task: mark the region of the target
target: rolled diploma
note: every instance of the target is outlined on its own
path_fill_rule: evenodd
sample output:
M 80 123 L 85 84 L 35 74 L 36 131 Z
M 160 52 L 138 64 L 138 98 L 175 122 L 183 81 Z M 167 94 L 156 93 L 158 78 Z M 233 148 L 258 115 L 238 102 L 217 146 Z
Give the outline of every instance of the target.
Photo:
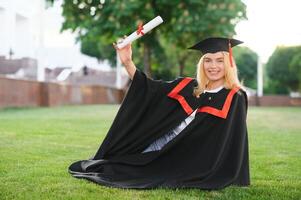
M 156 17 L 143 26 L 143 28 L 142 32 L 145 34 L 163 22 L 163 19 L 159 16 Z M 141 37 L 142 36 L 141 32 L 138 36 L 137 31 L 134 32 L 123 40 L 122 40 L 119 42 L 117 42 L 117 47 L 120 49 L 124 47 L 128 44 Z

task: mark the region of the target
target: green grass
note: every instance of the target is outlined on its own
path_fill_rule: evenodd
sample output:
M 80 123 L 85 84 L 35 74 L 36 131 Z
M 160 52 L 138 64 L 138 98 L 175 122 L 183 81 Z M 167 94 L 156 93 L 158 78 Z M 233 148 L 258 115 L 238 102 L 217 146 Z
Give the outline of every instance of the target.
M 0 110 L 0 199 L 138 199 L 236 199 L 252 199 L 256 200 L 277 199 L 301 199 L 301 108 L 264 108 L 250 107 L 248 116 L 251 186 L 247 188 L 242 188 L 231 186 L 223 190 L 207 192 L 197 189 L 183 189 L 173 190 L 169 189 L 137 190 L 109 188 L 86 181 L 73 178 L 67 173 L 67 167 L 74 161 L 81 159 L 86 159 L 94 155 L 109 128 L 118 109 L 118 105 L 99 105 L 95 106 L 69 106 L 53 108 L 16 108 Z

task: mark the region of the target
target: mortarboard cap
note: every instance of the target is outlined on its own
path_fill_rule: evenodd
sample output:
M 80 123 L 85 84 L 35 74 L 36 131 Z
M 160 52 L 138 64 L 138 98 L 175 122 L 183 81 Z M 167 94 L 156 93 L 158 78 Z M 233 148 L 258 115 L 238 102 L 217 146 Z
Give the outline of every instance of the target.
M 212 37 L 203 40 L 188 48 L 189 49 L 193 49 L 201 51 L 203 54 L 208 53 L 215 53 L 219 51 L 225 51 L 229 52 L 229 42 L 232 48 L 233 47 L 242 43 L 244 42 L 234 39 L 225 38 L 219 37 Z
M 210 53 L 215 53 L 219 51 L 224 51 L 229 52 L 230 56 L 230 62 L 231 66 L 233 66 L 232 59 L 232 47 L 233 47 L 242 43 L 244 42 L 234 39 L 218 37 L 211 37 L 203 40 L 188 48 L 189 49 L 198 50 L 202 52 L 203 54 Z

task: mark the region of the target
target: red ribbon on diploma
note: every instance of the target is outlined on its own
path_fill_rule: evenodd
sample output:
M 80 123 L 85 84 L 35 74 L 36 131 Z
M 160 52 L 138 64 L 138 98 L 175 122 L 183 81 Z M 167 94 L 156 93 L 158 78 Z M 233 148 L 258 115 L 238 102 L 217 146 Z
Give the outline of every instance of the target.
M 137 31 L 136 32 L 138 36 L 139 34 L 144 35 L 143 31 L 142 33 L 143 29 L 143 23 L 139 23 Z

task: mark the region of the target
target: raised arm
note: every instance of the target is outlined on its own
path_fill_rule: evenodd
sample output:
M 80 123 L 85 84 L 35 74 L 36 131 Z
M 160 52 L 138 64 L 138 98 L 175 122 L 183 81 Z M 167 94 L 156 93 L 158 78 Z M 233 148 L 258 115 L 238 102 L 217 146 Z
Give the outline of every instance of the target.
M 132 51 L 131 44 L 129 44 L 123 48 L 121 49 L 118 48 L 114 42 L 113 44 L 114 48 L 116 49 L 116 53 L 117 53 L 121 61 L 121 62 L 125 67 L 132 81 L 134 76 L 136 69 L 136 67 L 132 60 Z

